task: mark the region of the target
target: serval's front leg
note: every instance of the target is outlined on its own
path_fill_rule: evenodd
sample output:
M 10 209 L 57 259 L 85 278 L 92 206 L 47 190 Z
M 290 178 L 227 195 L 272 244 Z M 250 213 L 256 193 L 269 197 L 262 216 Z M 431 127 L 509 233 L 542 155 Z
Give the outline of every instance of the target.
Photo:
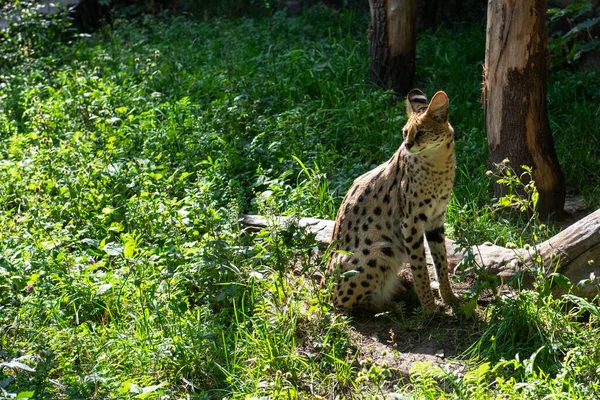
M 410 257 L 410 262 L 414 283 L 415 290 L 422 308 L 424 312 L 430 314 L 438 311 L 430 284 L 430 280 L 426 263 L 424 241 L 424 236 L 423 227 L 416 224 L 412 226 L 410 225 L 402 230 L 406 242 L 407 252 Z
M 434 264 L 437 277 L 439 284 L 440 295 L 446 304 L 458 301 L 458 299 L 452 290 L 449 279 L 450 269 L 447 261 L 447 257 L 445 241 L 444 226 L 442 221 L 441 225 L 427 231 L 426 236 L 428 244 Z

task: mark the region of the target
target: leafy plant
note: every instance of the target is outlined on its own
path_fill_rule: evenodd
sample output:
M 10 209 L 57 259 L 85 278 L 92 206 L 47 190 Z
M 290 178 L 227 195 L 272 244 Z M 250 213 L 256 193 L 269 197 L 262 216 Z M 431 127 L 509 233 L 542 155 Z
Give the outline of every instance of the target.
M 592 29 L 600 23 L 600 16 L 593 16 L 583 19 L 586 14 L 592 12 L 593 6 L 591 0 L 576 0 L 562 9 L 554 8 L 548 10 L 551 24 L 561 21 L 569 25 L 569 29 L 565 32 L 557 31 L 549 41 L 549 50 L 552 55 L 552 61 L 555 66 L 566 62 L 570 64 L 579 60 L 584 53 L 596 51 L 600 46 L 593 38 L 591 34 Z

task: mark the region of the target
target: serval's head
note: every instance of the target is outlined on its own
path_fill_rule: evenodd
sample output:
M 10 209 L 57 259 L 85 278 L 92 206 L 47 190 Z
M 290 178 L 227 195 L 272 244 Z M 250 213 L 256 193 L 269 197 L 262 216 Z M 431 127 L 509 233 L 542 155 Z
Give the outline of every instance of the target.
M 423 91 L 414 88 L 408 95 L 406 101 L 408 120 L 403 129 L 403 134 L 404 140 L 403 145 L 408 152 L 415 154 L 444 145 L 450 148 L 454 138 L 454 130 L 448 122 L 448 111 L 449 101 L 445 92 L 441 91 L 437 92 L 429 103 Z

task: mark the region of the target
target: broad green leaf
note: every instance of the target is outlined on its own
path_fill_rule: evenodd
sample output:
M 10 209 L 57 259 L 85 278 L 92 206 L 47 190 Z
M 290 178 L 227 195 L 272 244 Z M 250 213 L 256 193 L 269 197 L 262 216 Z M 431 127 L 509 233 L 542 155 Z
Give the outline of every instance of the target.
M 473 296 L 468 302 L 463 305 L 462 306 L 462 310 L 465 315 L 467 319 L 471 318 L 477 306 L 477 298 Z
M 96 247 L 99 245 L 99 241 L 94 239 L 89 238 L 85 238 L 80 241 L 81 243 L 86 244 L 90 246 Z
M 534 210 L 535 208 L 536 210 L 539 199 L 539 194 L 536 190 L 532 195 L 532 203 Z
M 164 382 L 162 384 L 149 386 L 142 388 L 142 393 L 141 393 L 134 397 L 141 399 L 145 399 L 146 398 L 158 390 L 167 385 L 167 384 L 168 383 Z
M 354 270 L 350 270 L 345 272 L 341 275 L 343 278 L 349 278 L 358 274 L 360 272 L 355 270 Z
M 104 284 L 98 287 L 97 292 L 96 290 L 96 295 L 99 296 L 105 293 L 111 289 L 113 285 L 109 283 L 108 284 Z
M 15 368 L 21 369 L 30 372 L 35 372 L 35 369 L 17 360 L 10 360 L 12 361 L 0 363 L 0 367 Z
M 559 287 L 567 289 L 571 287 L 571 283 L 569 279 L 565 276 L 559 273 L 553 273 L 549 275 L 553 280 L 554 284 Z
M 109 242 L 101 249 L 105 252 L 110 255 L 115 256 L 121 255 L 123 252 L 124 248 L 121 244 L 114 242 Z

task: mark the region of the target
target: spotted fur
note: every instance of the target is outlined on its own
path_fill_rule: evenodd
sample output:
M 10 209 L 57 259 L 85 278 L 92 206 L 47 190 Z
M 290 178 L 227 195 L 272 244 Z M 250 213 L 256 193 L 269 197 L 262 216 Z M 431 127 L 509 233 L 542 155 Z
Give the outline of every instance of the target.
M 421 90 L 415 89 L 407 96 L 408 121 L 403 129 L 404 142 L 391 159 L 356 179 L 346 195 L 337 214 L 333 236 L 338 250 L 330 261 L 330 274 L 337 277 L 334 289 L 334 306 L 348 310 L 359 309 L 371 311 L 387 310 L 394 305 L 394 300 L 403 290 L 398 274 L 410 264 L 418 298 L 424 311 L 429 313 L 437 310 L 425 259 L 424 241 L 427 240 L 434 262 L 442 299 L 447 303 L 457 300 L 449 284 L 449 271 L 446 254 L 444 228 L 446 207 L 452 190 L 455 175 L 454 132 L 448 121 L 448 96 L 443 92 L 436 93 L 429 104 Z

